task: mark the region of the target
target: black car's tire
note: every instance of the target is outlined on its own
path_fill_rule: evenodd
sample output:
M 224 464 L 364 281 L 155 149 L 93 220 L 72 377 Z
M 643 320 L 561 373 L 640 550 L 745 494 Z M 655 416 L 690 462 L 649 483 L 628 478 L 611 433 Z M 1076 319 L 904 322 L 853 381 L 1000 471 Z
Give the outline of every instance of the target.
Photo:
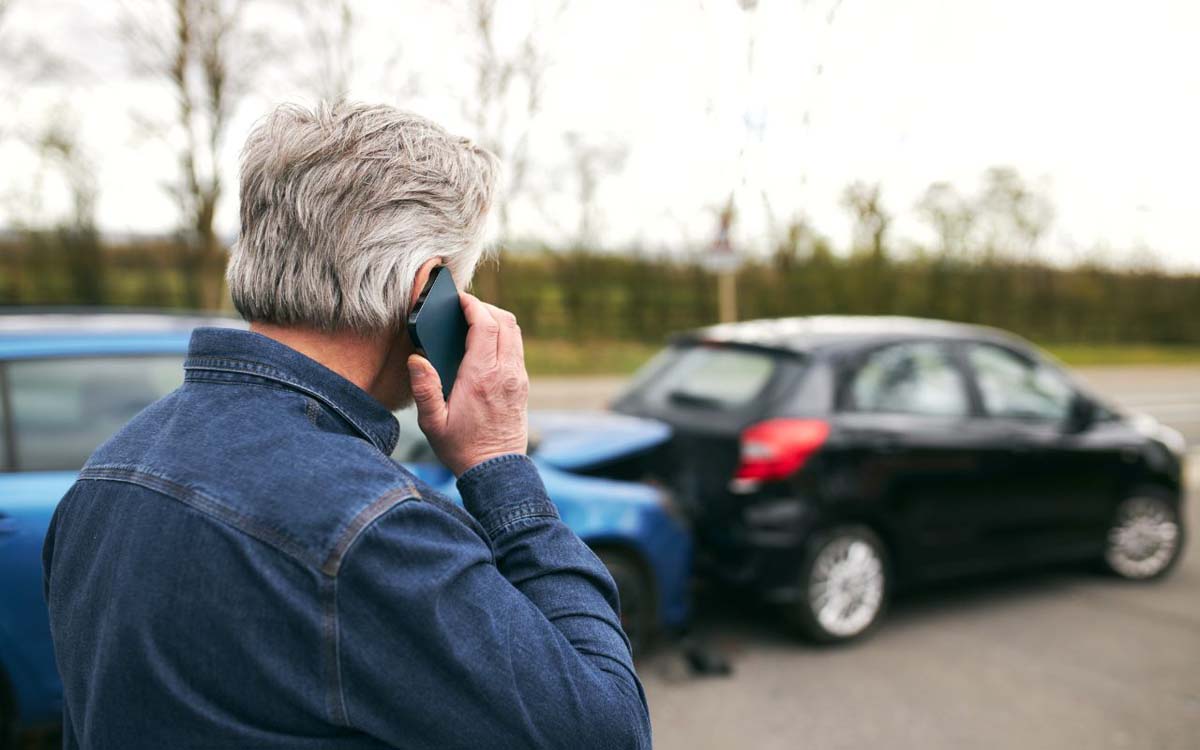
M 805 636 L 821 644 L 844 643 L 863 638 L 875 629 L 885 614 L 891 587 L 891 574 L 886 546 L 870 528 L 860 525 L 847 525 L 832 528 L 814 536 L 807 546 L 800 574 L 800 598 L 790 606 L 791 618 Z
M 617 586 L 621 609 L 621 625 L 629 639 L 632 651 L 635 657 L 645 652 L 650 643 L 654 631 L 655 615 L 653 588 L 645 571 L 633 555 L 624 551 L 608 548 L 596 549 L 596 554 L 605 565 Z
M 1176 504 L 1156 490 L 1144 490 L 1136 493 L 1122 501 L 1117 508 L 1106 536 L 1103 562 L 1107 571 L 1126 580 L 1147 581 L 1161 578 L 1171 570 L 1180 558 L 1184 541 L 1184 531 Z

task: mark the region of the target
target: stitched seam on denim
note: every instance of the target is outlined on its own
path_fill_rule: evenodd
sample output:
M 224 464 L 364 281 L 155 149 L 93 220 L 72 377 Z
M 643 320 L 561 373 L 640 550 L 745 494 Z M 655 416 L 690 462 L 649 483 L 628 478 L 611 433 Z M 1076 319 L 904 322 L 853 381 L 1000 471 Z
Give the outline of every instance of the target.
M 522 521 L 539 518 L 559 519 L 553 505 L 547 501 L 543 502 L 528 502 L 502 508 L 485 515 L 486 523 L 483 524 L 488 533 L 492 537 L 509 529 Z
M 240 386 L 260 388 L 272 390 L 284 393 L 296 393 L 295 389 L 271 382 L 261 382 L 257 380 L 231 379 L 224 379 L 212 377 L 207 377 L 190 374 L 184 378 L 186 382 L 199 382 L 219 385 Z
M 228 525 L 277 549 L 281 552 L 310 567 L 319 568 L 319 563 L 307 555 L 302 545 L 287 535 L 266 527 L 243 515 L 221 504 L 215 499 L 199 491 L 136 467 L 107 465 L 87 467 L 80 472 L 78 479 L 123 482 L 141 486 L 169 497 Z
M 260 363 L 247 360 L 234 360 L 219 358 L 198 358 L 188 358 L 184 365 L 185 371 L 195 369 L 222 372 L 244 373 L 249 372 L 286 384 L 296 389 L 318 398 L 345 419 L 356 429 L 386 453 L 386 445 L 394 445 L 398 438 L 398 427 L 394 424 L 389 427 L 388 435 L 383 439 L 373 431 L 361 424 L 339 407 L 334 399 L 316 388 L 299 382 L 274 367 Z
M 337 606 L 337 575 L 330 577 L 334 585 L 334 630 L 339 641 L 335 649 L 337 660 L 337 672 L 338 688 L 342 713 L 346 726 L 352 726 L 344 696 L 344 683 L 341 677 L 340 633 L 340 610 Z M 397 508 L 404 506 L 409 500 L 418 500 L 422 497 L 415 487 L 409 481 L 409 488 L 414 495 L 390 504 L 381 512 L 377 514 L 355 534 L 343 552 L 342 559 L 346 557 L 356 541 L 379 520 L 383 516 Z M 385 494 L 380 500 L 396 492 L 394 491 Z M 376 501 L 372 506 L 380 502 Z M 339 572 L 341 559 L 339 562 Z
M 322 618 L 323 656 L 329 681 L 325 697 L 328 712 L 334 722 L 349 725 L 342 687 L 340 664 L 338 616 L 337 611 L 337 579 L 325 577 L 319 583 L 322 600 Z
M 478 464 L 467 471 L 459 478 L 458 483 L 461 489 L 465 487 L 469 487 L 480 481 L 480 474 L 482 470 L 492 466 L 515 461 L 529 461 L 528 457 L 522 454 L 506 454 L 500 456 L 494 457 Z
M 337 541 L 321 567 L 321 571 L 326 575 L 336 577 L 347 552 L 359 535 L 377 519 L 393 507 L 408 500 L 419 498 L 420 494 L 410 481 L 406 480 L 406 486 L 389 490 L 352 518 L 339 535 Z
M 540 513 L 531 513 L 515 517 L 494 528 L 488 533 L 493 536 L 512 531 L 517 528 L 528 525 L 527 522 L 542 519 L 559 520 L 558 514 L 542 512 Z
M 348 726 L 350 725 L 347 706 L 344 694 L 344 683 L 342 673 L 340 654 L 340 621 L 338 605 L 338 580 L 335 576 L 332 580 L 333 596 L 333 612 L 335 675 L 337 682 L 338 696 L 340 715 L 344 723 Z

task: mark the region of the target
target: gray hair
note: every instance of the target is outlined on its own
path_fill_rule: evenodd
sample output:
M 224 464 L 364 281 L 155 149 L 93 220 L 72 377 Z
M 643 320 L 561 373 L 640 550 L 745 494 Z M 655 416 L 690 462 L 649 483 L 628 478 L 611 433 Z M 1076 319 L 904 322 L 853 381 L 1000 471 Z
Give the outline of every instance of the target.
M 241 234 L 233 249 L 226 275 L 234 305 L 246 320 L 365 333 L 400 330 L 406 316 L 415 275 L 424 262 L 441 255 L 460 289 L 468 284 L 484 252 L 483 233 L 500 169 L 495 156 L 420 116 L 381 105 L 339 104 L 310 110 L 294 105 L 281 105 L 255 127 L 243 149 L 240 179 Z

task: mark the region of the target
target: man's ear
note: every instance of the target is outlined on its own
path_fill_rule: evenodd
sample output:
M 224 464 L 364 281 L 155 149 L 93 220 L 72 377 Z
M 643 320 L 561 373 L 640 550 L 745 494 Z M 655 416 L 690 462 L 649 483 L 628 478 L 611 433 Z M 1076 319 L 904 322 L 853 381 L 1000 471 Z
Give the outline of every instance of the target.
M 445 261 L 444 257 L 435 257 L 428 260 L 420 266 L 414 279 L 413 287 L 410 291 L 409 304 L 406 314 L 411 314 L 413 308 L 420 294 L 423 290 L 430 276 L 432 269 L 440 265 L 444 265 Z

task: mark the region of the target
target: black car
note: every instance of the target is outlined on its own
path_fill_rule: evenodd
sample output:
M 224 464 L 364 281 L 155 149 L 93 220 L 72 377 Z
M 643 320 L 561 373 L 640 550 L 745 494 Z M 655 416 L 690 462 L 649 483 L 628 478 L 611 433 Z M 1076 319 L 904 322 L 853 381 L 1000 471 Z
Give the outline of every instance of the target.
M 706 328 L 680 335 L 639 373 L 612 407 L 619 412 L 666 421 L 675 429 L 671 443 L 636 466 L 597 468 L 598 473 L 616 474 L 650 470 L 675 487 L 678 501 L 691 516 L 704 570 L 781 602 L 809 635 L 823 642 L 859 637 L 876 625 L 894 588 L 968 573 L 1065 559 L 1096 560 L 1124 579 L 1152 579 L 1167 573 L 1182 552 L 1183 437 L 1146 417 L 1125 414 L 1088 392 L 1055 363 L 1022 339 L 990 328 L 919 319 L 876 317 L 815 317 L 757 321 Z

